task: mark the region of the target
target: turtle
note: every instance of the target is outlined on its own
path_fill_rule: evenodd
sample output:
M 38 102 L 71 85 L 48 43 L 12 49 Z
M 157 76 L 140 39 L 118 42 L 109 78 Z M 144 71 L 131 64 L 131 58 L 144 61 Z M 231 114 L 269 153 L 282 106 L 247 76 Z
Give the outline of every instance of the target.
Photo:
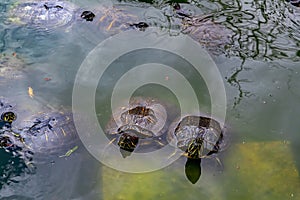
M 202 45 L 211 49 L 222 48 L 231 43 L 230 37 L 232 33 L 229 29 L 219 23 L 213 21 L 213 14 L 203 15 L 194 15 L 190 13 L 185 9 L 185 5 L 177 3 L 173 5 L 173 14 L 162 13 L 166 19 L 159 19 L 148 16 L 147 11 L 144 7 L 133 7 L 129 5 L 115 5 L 107 7 L 102 5 L 95 6 L 90 10 L 86 9 L 84 10 L 73 4 L 67 1 L 57 0 L 59 1 L 45 1 L 21 3 L 16 3 L 10 10 L 10 15 L 9 20 L 16 23 L 31 25 L 48 28 L 63 27 L 70 26 L 81 19 L 81 20 L 89 22 L 85 29 L 89 29 L 94 32 L 98 30 L 109 35 L 113 35 L 131 29 L 136 29 L 144 32 L 149 26 L 155 26 L 162 29 L 169 29 L 174 27 L 184 34 L 187 34 Z M 162 25 L 161 21 L 168 21 Z M 87 34 L 86 31 L 81 34 Z M 89 35 L 85 37 L 93 37 Z M 174 30 L 168 30 L 171 32 Z
M 177 119 L 171 126 L 168 133 L 168 139 L 169 143 L 182 151 L 183 156 L 187 157 L 187 161 L 185 165 L 185 172 L 188 179 L 194 184 L 199 180 L 201 173 L 201 158 L 207 158 L 215 154 L 224 149 L 224 129 L 222 129 L 220 123 L 214 119 L 209 117 L 196 115 L 189 115 L 182 118 L 179 123 Z M 218 159 L 216 160 L 220 163 Z
M 70 112 L 56 111 L 50 111 L 31 116 L 28 120 L 22 123 L 22 127 L 18 128 L 13 128 L 12 131 L 22 137 L 24 145 L 32 151 L 37 152 L 41 154 L 46 153 L 49 155 L 54 154 L 60 156 L 69 149 L 73 147 L 78 139 L 77 132 L 74 123 L 72 119 L 72 115 Z
M 0 163 L 0 169 L 1 175 L 0 180 L 1 198 L 14 199 L 38 199 L 42 198 L 51 199 L 53 195 L 53 191 L 64 191 L 68 190 L 73 191 L 75 185 L 77 188 L 77 180 L 69 177 L 80 177 L 89 180 L 96 179 L 94 175 L 99 168 L 98 164 L 82 146 L 76 131 L 72 117 L 73 114 L 69 108 L 65 106 L 56 107 L 52 106 L 40 106 L 24 101 L 24 98 L 17 98 L 15 93 L 11 98 L 6 97 L 0 98 L 0 117 L 3 112 L 14 112 L 16 117 L 8 128 L 0 128 L 0 152 L 1 156 Z M 84 194 L 75 192 L 68 193 L 64 192 L 59 195 L 65 199 L 80 198 Z M 85 184 L 84 188 L 88 191 L 94 189 L 94 185 L 90 184 Z M 30 101 L 38 101 L 36 96 L 32 99 L 28 97 Z M 35 106 L 39 108 L 31 108 Z
M 168 134 L 169 141 L 173 141 L 173 146 L 175 142 L 176 147 L 183 151 L 183 155 L 189 158 L 194 159 L 199 159 L 207 157 L 211 155 L 219 152 L 223 139 L 224 134 L 219 122 L 209 117 L 193 115 L 188 115 L 190 116 L 186 116 L 177 124 L 175 130 L 171 129 Z
M 180 24 L 180 29 L 181 33 L 191 36 L 190 37 L 212 53 L 217 54 L 220 52 L 225 52 L 230 46 L 233 42 L 231 38 L 235 33 L 220 22 L 214 21 L 214 13 L 204 14 L 197 14 L 189 13 L 189 10 L 186 10 L 184 4 L 175 3 L 173 6 L 174 10 L 174 15 L 173 13 L 174 18 L 178 18 L 181 19 Z
M 78 144 L 79 138 L 76 131 L 71 112 L 67 110 L 64 113 L 64 109 L 56 110 L 58 109 L 46 109 L 42 112 L 37 113 L 33 113 L 28 110 L 23 110 L 18 106 L 13 105 L 4 99 L 0 99 L 0 112 L 1 118 L 0 122 L 4 124 L 0 129 L 1 137 L 5 138 L 9 138 L 9 140 L 2 140 L 10 142 L 15 146 L 23 150 L 19 152 L 26 154 L 29 152 L 33 155 L 41 155 L 46 159 L 52 156 L 57 157 L 62 155 Z M 18 111 L 22 117 L 17 120 Z M 23 116 L 25 111 L 26 118 Z
M 41 1 L 33 2 L 29 2 L 21 3 L 18 2 L 12 5 L 9 12 L 9 21 L 19 24 L 30 25 L 39 27 L 52 28 L 63 27 L 68 25 L 74 21 L 75 13 L 77 7 L 73 4 L 67 1 Z
M 171 14 L 163 12 L 163 19 L 155 17 L 151 17 L 151 14 L 144 8 L 135 8 L 135 11 L 131 6 L 129 9 L 125 6 L 116 6 L 108 8 L 103 14 L 103 8 L 98 11 L 100 19 L 96 21 L 101 30 L 105 27 L 105 31 L 109 31 L 110 34 L 116 34 L 122 31 L 125 31 L 133 28 L 140 31 L 144 31 L 149 27 L 156 27 L 163 30 L 167 30 L 171 36 L 175 33 L 179 34 L 179 33 L 190 36 L 194 40 L 207 49 L 216 54 L 220 52 L 225 52 L 230 46 L 233 43 L 231 38 L 234 34 L 233 32 L 220 22 L 214 22 L 214 14 L 204 14 L 200 15 L 191 13 L 185 8 L 186 4 L 175 3 L 171 5 L 172 9 Z M 164 24 L 160 22 L 165 21 Z M 160 9 L 164 11 L 164 8 Z
M 110 34 L 114 34 L 119 32 L 122 30 L 127 30 L 133 28 L 143 30 L 149 26 L 144 22 L 139 22 L 137 16 L 129 12 L 128 9 L 124 9 L 122 6 L 118 6 L 106 7 L 101 5 L 93 7 L 93 10 L 83 10 L 76 5 L 71 3 L 72 2 L 57 0 L 59 1 L 41 1 L 35 2 L 17 3 L 13 4 L 10 10 L 9 15 L 9 21 L 18 24 L 47 28 L 47 29 L 51 28 L 68 27 L 72 26 L 74 23 L 80 20 L 90 22 L 93 26 L 98 27 L 103 31 L 110 32 Z
M 106 127 L 106 132 L 105 130 L 107 136 L 111 136 L 114 138 L 111 140 L 117 140 L 117 145 L 122 149 L 129 152 L 136 150 L 136 152 L 144 152 L 155 149 L 160 148 L 166 144 L 166 134 L 171 121 L 175 119 L 176 113 L 177 111 L 175 106 L 166 104 L 159 100 L 151 97 L 134 97 L 128 104 L 124 104 L 119 108 L 114 111 L 112 116 Z

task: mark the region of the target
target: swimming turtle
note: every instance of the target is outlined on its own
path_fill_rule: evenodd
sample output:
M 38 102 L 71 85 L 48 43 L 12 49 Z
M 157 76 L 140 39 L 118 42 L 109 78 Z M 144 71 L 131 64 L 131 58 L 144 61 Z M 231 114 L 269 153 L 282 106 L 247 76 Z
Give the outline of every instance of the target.
M 155 17 L 151 17 L 151 14 L 147 14 L 147 9 L 144 7 L 137 7 L 122 5 L 116 5 L 107 7 L 100 4 L 91 8 L 82 9 L 75 5 L 67 1 L 55 0 L 57 1 L 44 1 L 21 3 L 17 3 L 13 5 L 9 16 L 10 21 L 17 23 L 49 28 L 60 27 L 70 25 L 79 20 L 88 21 L 88 28 L 93 32 L 97 30 L 108 33 L 112 35 L 134 28 L 142 31 L 151 26 L 155 26 L 159 28 L 167 28 L 174 27 L 181 30 L 182 33 L 190 35 L 195 40 L 201 44 L 216 49 L 230 43 L 230 35 L 232 35 L 229 29 L 219 23 L 213 22 L 213 15 L 194 15 L 190 13 L 184 8 L 185 4 L 178 4 L 173 5 L 175 13 L 167 16 L 161 16 L 162 19 Z M 166 23 L 161 24 L 161 21 L 166 21 Z M 175 20 L 177 24 L 172 24 Z M 161 13 L 166 15 L 166 13 Z
M 180 26 L 181 32 L 190 36 L 194 40 L 207 49 L 214 53 L 223 52 L 229 47 L 232 42 L 231 38 L 234 34 L 233 32 L 220 22 L 214 21 L 214 13 L 206 14 L 198 14 L 188 13 L 189 10 L 184 7 L 186 5 L 177 3 L 173 5 L 174 11 L 173 17 L 181 19 Z
M 189 158 L 194 159 L 199 159 L 207 157 L 219 151 L 221 146 L 220 146 L 223 140 L 223 131 L 219 123 L 215 120 L 211 118 L 202 116 L 186 116 L 178 123 L 175 129 L 171 129 L 168 136 L 169 141 L 173 141 L 173 146 L 175 142 L 175 145 L 184 152 L 183 155 Z
M 227 48 L 232 43 L 231 38 L 233 32 L 219 22 L 214 22 L 214 14 L 204 14 L 202 15 L 191 13 L 185 8 L 188 4 L 173 3 L 172 5 L 173 9 L 172 14 L 164 12 L 160 14 L 164 14 L 159 17 L 155 17 L 144 8 L 137 8 L 122 6 L 116 6 L 105 9 L 102 8 L 97 11 L 100 18 L 97 22 L 101 29 L 105 28 L 106 31 L 110 30 L 111 32 L 118 33 L 129 29 L 133 27 L 139 30 L 144 30 L 150 26 L 154 26 L 161 29 L 169 29 L 170 34 L 177 30 L 182 33 L 188 35 L 193 39 L 210 50 L 217 50 Z M 163 24 L 162 21 L 166 21 Z
M 39 153 L 46 153 L 50 155 L 54 153 L 56 155 L 64 153 L 68 151 L 69 149 L 74 147 L 75 143 L 78 139 L 76 130 L 73 122 L 71 113 L 59 111 L 50 111 L 31 116 L 28 120 L 22 123 L 22 127 L 18 128 L 13 127 L 12 131 L 16 134 L 23 138 L 24 145 L 32 151 Z
M 160 148 L 162 146 L 166 144 L 166 134 L 170 123 L 174 118 L 176 110 L 175 108 L 156 99 L 152 98 L 135 97 L 131 99 L 130 103 L 123 106 L 114 110 L 112 119 L 109 122 L 106 128 L 106 134 L 113 137 L 113 141 L 117 139 L 117 144 L 120 148 L 130 152 L 134 151 L 136 149 L 139 151 L 144 152 L 150 149 Z M 139 148 L 136 147 L 139 145 Z
M 73 21 L 75 16 L 76 6 L 71 3 L 67 1 L 31 1 L 23 3 L 19 2 L 13 4 L 9 12 L 9 21 L 19 24 L 31 25 L 41 27 L 52 28 L 65 26 L 69 24 Z
M 19 106 L 12 105 L 4 99 L 0 99 L 0 112 L 1 118 L 0 122 L 4 124 L 0 129 L 1 137 L 10 139 L 2 141 L 9 141 L 20 148 L 25 152 L 31 152 L 34 154 L 38 154 L 50 156 L 51 155 L 58 156 L 62 155 L 75 146 L 79 139 L 77 135 L 76 129 L 73 121 L 71 112 L 66 111 L 66 112 L 55 110 L 49 109 L 39 113 L 33 113 L 28 110 L 19 110 Z M 21 119 L 16 118 L 18 114 L 22 115 Z
M 185 173 L 189 181 L 194 184 L 198 181 L 201 175 L 201 159 L 206 158 L 210 156 L 219 152 L 224 147 L 223 142 L 223 131 L 221 127 L 219 122 L 209 117 L 201 116 L 197 116 L 191 115 L 183 118 L 180 122 L 176 121 L 172 124 L 168 134 L 168 140 L 170 144 L 180 149 L 183 153 L 181 154 L 188 158 L 185 165 Z M 220 163 L 218 159 L 216 160 Z
M 57 0 L 59 1 L 43 1 L 20 3 L 15 3 L 10 10 L 9 15 L 9 21 L 18 24 L 48 28 L 54 28 L 70 26 L 74 24 L 74 22 L 82 20 L 87 21 L 94 26 L 99 28 L 103 31 L 109 31 L 111 35 L 117 33 L 123 30 L 127 30 L 130 28 L 137 28 L 141 30 L 149 26 L 144 22 L 138 21 L 138 17 L 127 9 L 121 6 L 117 6 L 107 7 L 101 5 L 93 7 L 92 10 L 84 10 L 73 4 L 70 2 Z

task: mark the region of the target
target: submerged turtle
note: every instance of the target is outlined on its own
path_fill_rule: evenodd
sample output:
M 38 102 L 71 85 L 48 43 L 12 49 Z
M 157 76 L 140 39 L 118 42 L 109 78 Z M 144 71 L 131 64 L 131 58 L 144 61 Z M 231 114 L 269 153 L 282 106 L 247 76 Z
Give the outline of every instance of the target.
M 9 140 L 2 140 L 4 141 L 8 141 L 14 145 L 19 147 L 23 152 L 21 153 L 31 152 L 34 154 L 39 154 L 43 155 L 47 154 L 47 158 L 51 155 L 58 156 L 62 155 L 68 151 L 71 148 L 75 146 L 79 139 L 73 122 L 71 113 L 67 112 L 65 113 L 61 111 L 49 110 L 36 114 L 31 113 L 27 113 L 27 117 L 17 120 L 19 122 L 14 122 L 17 118 L 15 113 L 21 112 L 14 106 L 1 99 L 0 104 L 1 117 L 1 121 L 7 125 L 0 127 L 0 134 L 2 138 L 9 138 Z
M 82 19 L 87 21 L 93 24 L 93 26 L 98 27 L 102 30 L 109 31 L 111 35 L 117 33 L 123 30 L 127 30 L 130 28 L 137 28 L 141 30 L 149 26 L 145 23 L 139 22 L 137 16 L 128 10 L 121 7 L 107 7 L 101 6 L 93 7 L 93 11 L 87 10 L 83 10 L 71 3 L 67 1 L 40 1 L 36 2 L 18 3 L 15 3 L 10 10 L 9 21 L 19 24 L 23 24 L 31 26 L 43 27 L 48 28 L 54 28 L 73 25 L 73 23 Z
M 15 129 L 13 127 L 12 131 L 19 134 L 23 139 L 25 145 L 34 152 L 51 154 L 53 153 L 57 154 L 61 154 L 72 147 L 78 139 L 76 129 L 72 119 L 72 115 L 69 113 L 60 112 L 56 111 L 44 113 L 35 116 L 31 116 L 29 120 L 24 122 L 21 128 Z
M 185 172 L 188 179 L 194 184 L 199 180 L 201 173 L 201 159 L 208 157 L 219 152 L 224 147 L 223 140 L 223 131 L 221 127 L 219 122 L 211 118 L 202 116 L 185 116 L 179 123 L 177 122 L 173 123 L 172 127 L 176 126 L 176 128 L 171 128 L 168 134 L 169 142 L 177 148 L 183 151 L 183 155 L 188 158 L 185 167 Z
M 137 7 L 122 5 L 115 5 L 110 7 L 106 7 L 101 5 L 95 6 L 90 10 L 83 10 L 75 5 L 67 1 L 40 1 L 38 2 L 18 3 L 13 6 L 10 12 L 10 21 L 17 22 L 23 24 L 32 25 L 49 28 L 59 27 L 63 26 L 70 25 L 79 20 L 84 20 L 88 21 L 88 27 L 84 27 L 89 29 L 93 32 L 97 31 L 97 29 L 110 35 L 116 34 L 120 32 L 134 28 L 142 31 L 151 26 L 155 26 L 164 29 L 170 29 L 170 27 L 177 29 L 183 33 L 189 35 L 205 47 L 209 47 L 213 50 L 224 48 L 226 44 L 231 43 L 229 36 L 233 33 L 220 23 L 213 22 L 213 15 L 193 15 L 187 12 L 184 8 L 184 4 L 178 4 L 174 5 L 174 14 L 164 16 L 160 16 L 160 18 L 147 16 L 147 10 L 143 7 Z M 94 38 L 88 34 L 88 37 Z M 161 22 L 165 20 L 165 24 Z M 85 31 L 84 35 L 88 33 Z M 171 23 L 176 22 L 176 24 Z
M 120 148 L 127 151 L 132 152 L 139 145 L 138 150 L 144 152 L 148 149 L 152 149 L 158 148 L 166 144 L 166 133 L 168 129 L 170 123 L 173 119 L 176 109 L 171 111 L 171 106 L 163 103 L 155 99 L 150 98 L 146 98 L 136 97 L 130 101 L 129 105 L 125 105 L 119 109 L 114 112 L 112 118 L 108 124 L 106 130 L 106 134 L 113 137 L 113 140 L 118 139 L 117 143 Z
M 198 116 L 186 116 L 176 126 L 175 130 L 171 129 L 168 136 L 170 141 L 173 141 L 173 146 L 175 140 L 175 145 L 184 152 L 183 156 L 193 159 L 199 159 L 207 157 L 213 154 L 219 152 L 223 138 L 223 132 L 220 125 L 217 121 L 213 119 L 208 117 Z
M 173 17 L 181 19 L 180 26 L 181 32 L 190 36 L 194 40 L 212 52 L 216 53 L 220 51 L 224 52 L 229 47 L 232 42 L 231 38 L 234 33 L 220 22 L 214 22 L 214 14 L 201 14 L 203 15 L 189 13 L 188 10 L 185 10 L 184 5 L 177 4 L 173 5 L 174 11 Z
M 39 1 L 37 2 L 15 3 L 10 10 L 9 15 L 9 21 L 16 23 L 36 26 L 49 28 L 66 26 L 74 20 L 76 6 L 71 3 L 67 1 Z

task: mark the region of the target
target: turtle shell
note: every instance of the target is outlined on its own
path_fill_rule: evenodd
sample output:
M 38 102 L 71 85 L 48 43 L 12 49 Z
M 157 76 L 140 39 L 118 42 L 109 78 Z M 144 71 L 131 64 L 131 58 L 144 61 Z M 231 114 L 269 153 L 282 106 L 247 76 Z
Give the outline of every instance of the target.
M 58 112 L 54 112 L 44 113 L 34 116 L 32 116 L 22 124 L 22 127 L 18 128 L 13 128 L 14 132 L 19 134 L 23 139 L 25 145 L 35 153 L 35 152 L 51 154 L 52 153 L 62 153 L 73 147 L 78 138 L 75 126 L 73 122 L 71 113 Z
M 223 131 L 221 127 L 219 122 L 211 118 L 202 116 L 186 116 L 176 125 L 175 129 L 171 129 L 169 135 L 170 141 L 175 141 L 175 145 L 180 149 L 185 152 L 185 156 L 195 159 L 202 158 L 218 152 L 220 148 L 220 144 L 223 139 Z
M 138 143 L 140 147 L 144 146 L 145 148 L 158 145 L 158 144 L 163 145 L 166 135 L 169 126 L 173 116 L 170 111 L 171 107 L 167 105 L 156 99 L 150 98 L 134 97 L 128 104 L 121 107 L 117 109 L 113 112 L 113 116 L 109 122 L 106 128 L 106 134 L 115 138 L 119 138 L 117 143 L 121 148 L 126 149 L 133 151 Z
M 138 31 L 144 31 L 149 25 L 145 22 L 146 20 L 144 16 L 145 8 L 141 8 L 132 6 L 115 4 L 112 6 L 104 6 L 100 4 L 100 5 L 95 6 L 86 10 L 82 10 L 79 15 L 85 23 L 81 23 L 80 28 L 77 29 L 76 32 L 80 33 L 84 38 L 93 43 L 97 44 L 103 40 L 103 36 L 111 36 L 120 33 L 124 31 L 135 29 Z
M 222 52 L 225 47 L 232 43 L 231 38 L 233 34 L 233 32 L 220 23 L 215 22 L 214 23 L 211 15 L 205 15 L 201 16 L 185 17 L 182 21 L 182 33 L 187 34 L 193 39 L 203 46 L 207 49 L 212 51 L 213 52 L 220 51 Z
M 72 3 L 65 1 L 40 1 L 36 2 L 18 3 L 13 5 L 10 11 L 10 15 L 9 19 L 11 22 L 28 25 L 27 24 L 36 26 L 49 28 L 66 26 L 73 21 L 76 7 Z
M 139 97 L 141 98 L 136 98 L 132 99 L 128 105 L 124 105 L 113 112 L 113 117 L 110 121 L 106 129 L 108 134 L 118 134 L 123 131 L 127 131 L 132 130 L 138 137 L 142 138 L 146 138 L 158 136 L 162 135 L 166 130 L 167 113 L 165 105 L 157 100 L 149 98 L 143 98 Z
M 27 103 L 25 98 L 21 101 L 26 104 L 22 106 L 19 104 L 12 104 L 13 100 L 9 100 L 5 98 L 0 98 L 0 115 L 1 117 L 0 122 L 3 122 L 3 126 L 0 127 L 0 132 L 2 132 L 9 136 L 12 142 L 21 147 L 27 148 L 35 153 L 49 154 L 57 152 L 66 152 L 73 143 L 78 140 L 77 132 L 73 120 L 72 113 L 67 110 L 63 112 L 65 109 L 61 108 L 59 112 L 57 109 L 45 107 L 36 102 L 33 104 Z M 31 110 L 31 107 L 35 107 L 39 110 L 45 110 L 41 113 L 35 113 L 38 111 Z M 18 97 L 19 101 L 23 97 Z
M 107 7 L 101 7 L 97 8 L 96 13 L 97 19 L 96 23 L 98 28 L 103 31 L 103 30 L 112 34 L 115 34 L 120 32 L 126 30 L 130 29 L 131 25 L 135 23 L 139 22 L 139 18 L 136 15 L 129 11 L 129 9 L 124 6 L 113 6 L 115 7 L 111 7 L 105 8 Z

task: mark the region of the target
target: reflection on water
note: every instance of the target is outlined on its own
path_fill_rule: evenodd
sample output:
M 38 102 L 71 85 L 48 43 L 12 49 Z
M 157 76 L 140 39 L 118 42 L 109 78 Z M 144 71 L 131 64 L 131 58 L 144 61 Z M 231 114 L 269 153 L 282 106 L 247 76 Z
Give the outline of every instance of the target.
M 18 155 L 14 155 L 13 152 L 6 151 L 5 149 L 1 148 L 0 151 L 1 158 L 0 163 L 0 171 L 1 175 L 0 180 L 0 190 L 2 189 L 3 185 L 10 185 L 11 183 L 15 183 L 19 182 L 20 176 L 26 172 L 26 165 L 23 159 Z
M 300 9 L 283 0 L 250 1 L 246 0 L 210 1 L 164 1 L 160 0 L 116 1 L 122 5 L 115 5 L 114 12 L 110 12 L 108 4 L 103 7 L 100 1 L 71 1 L 79 9 L 74 12 L 78 17 L 65 27 L 45 27 L 41 28 L 13 23 L 7 19 L 13 2 L 7 0 L 0 3 L 0 95 L 13 100 L 31 115 L 43 107 L 38 103 L 33 103 L 27 94 L 28 87 L 32 87 L 36 96 L 43 100 L 41 104 L 49 104 L 55 108 L 59 105 L 70 106 L 73 82 L 78 68 L 85 57 L 98 43 L 110 36 L 133 27 L 128 24 L 144 21 L 174 36 L 181 32 L 189 34 L 210 52 L 219 68 L 227 85 L 228 111 L 228 122 L 232 136 L 232 144 L 228 152 L 221 152 L 220 159 L 224 164 L 224 173 L 219 173 L 214 160 L 202 159 L 202 174 L 199 163 L 187 162 L 185 170 L 189 181 L 185 177 L 183 167 L 186 160 L 180 159 L 167 168 L 148 174 L 135 175 L 118 172 L 99 165 L 81 146 L 67 158 L 56 158 L 38 166 L 34 174 L 27 173 L 23 159 L 1 148 L 0 172 L 1 198 L 8 196 L 18 199 L 43 198 L 47 192 L 49 198 L 54 195 L 62 198 L 113 199 L 133 199 L 138 195 L 143 195 L 144 199 L 167 197 L 179 198 L 178 190 L 183 191 L 181 198 L 196 199 L 202 198 L 215 199 L 251 198 L 254 194 L 260 199 L 276 198 L 280 199 L 299 198 L 299 178 L 300 162 L 298 154 L 300 148 L 298 128 L 299 77 L 298 69 L 300 54 Z M 99 95 L 100 100 L 109 98 L 105 92 L 111 87 L 111 80 L 120 75 L 121 69 L 109 71 L 103 79 L 105 87 Z M 92 10 L 97 16 L 91 23 L 79 19 L 82 9 Z M 125 62 L 131 63 L 147 59 L 149 55 L 140 51 Z M 203 107 L 209 107 L 208 95 L 204 85 L 200 87 Z M 154 53 L 154 57 L 175 66 L 179 60 L 160 57 Z M 99 115 L 109 114 L 106 104 L 97 109 Z M 200 79 L 191 72 L 184 73 L 191 81 Z M 188 182 L 196 182 L 201 174 L 201 179 L 194 186 Z M 262 182 L 259 189 L 252 186 Z M 292 185 L 296 187 L 287 188 L 282 185 Z M 260 176 L 265 178 L 261 182 L 257 181 Z M 26 112 L 22 111 L 20 117 L 25 116 Z M 283 172 L 286 176 L 275 176 Z M 148 190 L 153 186 L 157 190 Z

